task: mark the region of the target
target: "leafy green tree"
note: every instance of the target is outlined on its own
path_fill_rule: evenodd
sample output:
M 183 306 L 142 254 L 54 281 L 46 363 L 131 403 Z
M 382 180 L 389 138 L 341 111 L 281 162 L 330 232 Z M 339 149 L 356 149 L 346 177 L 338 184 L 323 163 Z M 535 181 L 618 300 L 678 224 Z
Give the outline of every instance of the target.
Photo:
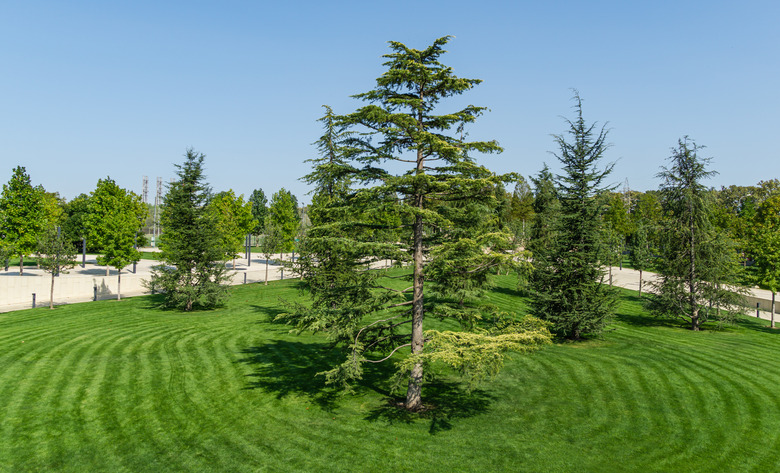
M 214 221 L 221 237 L 221 243 L 224 249 L 226 257 L 233 259 L 233 269 L 235 269 L 235 260 L 236 254 L 241 252 L 247 234 L 258 226 L 252 214 L 252 203 L 243 201 L 243 196 L 237 196 L 230 190 L 215 195 L 208 204 L 208 210 L 211 220 Z
M 275 228 L 281 240 L 277 250 L 283 253 L 295 250 L 295 238 L 298 232 L 299 222 L 297 207 L 297 202 L 289 191 L 283 188 L 272 196 L 271 202 L 269 208 L 269 221 Z
M 608 229 L 607 234 L 608 238 L 606 242 L 607 247 L 606 252 L 614 256 L 609 258 L 610 269 L 609 270 L 611 285 L 612 279 L 611 266 L 619 265 L 622 271 L 623 255 L 627 240 L 633 233 L 634 227 L 624 200 L 624 194 L 612 192 L 605 194 L 606 204 L 606 209 L 602 218 Z
M 63 234 L 51 225 L 38 240 L 37 255 L 38 263 L 43 270 L 51 274 L 50 297 L 49 309 L 53 309 L 55 277 L 62 273 L 66 273 L 75 266 L 75 249 Z
M 623 236 L 610 222 L 605 222 L 602 228 L 603 234 L 602 239 L 603 243 L 602 250 L 602 261 L 607 267 L 609 284 L 613 286 L 613 275 L 612 268 L 621 262 L 623 255 L 623 246 L 625 241 Z
M 553 324 L 553 330 L 563 337 L 574 339 L 600 334 L 613 316 L 616 303 L 615 290 L 603 283 L 605 273 L 601 259 L 603 253 L 601 209 L 601 194 L 608 189 L 602 184 L 612 169 L 612 165 L 598 170 L 598 163 L 607 148 L 607 131 L 603 128 L 596 130 L 596 124 L 588 125 L 583 118 L 581 99 L 575 92 L 575 120 L 566 120 L 569 128 L 566 135 L 554 135 L 559 151 L 556 156 L 563 166 L 564 174 L 557 178 L 558 194 L 560 201 L 560 217 L 553 222 L 554 233 L 543 248 L 538 245 L 534 247 L 533 258 L 534 271 L 532 281 L 532 314 Z
M 227 285 L 228 276 L 224 262 L 224 249 L 216 223 L 207 211 L 207 205 L 210 193 L 203 171 L 204 155 L 188 148 L 183 165 L 176 165 L 178 180 L 170 184 L 161 209 L 161 223 L 163 231 L 160 242 L 162 264 L 154 268 L 149 285 L 154 290 L 160 289 L 165 295 L 164 306 L 189 311 L 198 308 L 208 309 L 221 305 L 228 296 Z
M 757 285 L 762 288 L 768 290 L 772 293 L 771 310 L 771 328 L 775 327 L 774 315 L 776 294 L 780 289 L 780 193 L 768 197 L 758 207 L 752 228 L 752 235 L 750 247 L 750 252 L 754 260 L 754 267 L 756 271 L 754 278 Z
M 106 276 L 110 267 L 114 267 L 117 271 L 118 288 L 117 293 L 117 300 L 121 300 L 121 273 L 124 268 L 139 261 L 141 256 L 139 251 L 135 248 L 137 235 L 142 227 L 148 210 L 142 203 L 140 197 L 132 192 L 120 187 L 110 178 L 99 180 L 94 191 L 90 195 L 87 202 L 87 213 L 84 219 L 86 226 L 86 231 L 95 247 L 100 248 L 101 253 L 97 258 L 97 263 L 106 266 Z
M 41 188 L 32 186 L 30 177 L 23 166 L 17 166 L 14 170 L 11 178 L 8 183 L 3 185 L 3 190 L 0 196 L 0 233 L 6 253 L 19 256 L 20 274 L 23 275 L 24 256 L 35 252 L 37 248 L 37 240 L 44 230 L 46 222 L 44 210 L 44 194 Z
M 423 374 L 434 364 L 444 363 L 476 380 L 495 373 L 500 368 L 505 350 L 528 351 L 549 342 L 549 333 L 539 320 L 491 317 L 474 310 L 474 301 L 465 300 L 461 309 L 456 298 L 443 301 L 425 297 L 423 281 L 432 281 L 425 272 L 436 258 L 458 258 L 458 262 L 450 267 L 457 273 L 465 272 L 467 259 L 475 265 L 467 270 L 486 271 L 493 265 L 489 258 L 504 261 L 490 245 L 495 241 L 508 242 L 508 234 L 477 240 L 478 233 L 470 234 L 482 254 L 474 253 L 469 232 L 463 234 L 452 219 L 463 221 L 471 217 L 476 204 L 494 210 L 496 202 L 495 186 L 509 177 L 498 177 L 473 161 L 468 152 L 497 152 L 501 149 L 495 141 L 466 142 L 450 132 L 474 121 L 485 108 L 472 106 L 442 115 L 433 114 L 441 99 L 465 93 L 481 81 L 455 77 L 451 68 L 438 61 L 449 38 L 445 36 L 424 50 L 411 49 L 400 43 L 391 41 L 385 71 L 373 90 L 354 96 L 369 103 L 351 114 L 339 117 L 335 123 L 352 133 L 345 141 L 345 162 L 336 169 L 358 185 L 323 209 L 322 224 L 310 228 L 307 239 L 311 264 L 303 268 L 305 281 L 312 295 L 312 306 L 294 306 L 284 317 L 302 330 L 321 330 L 350 350 L 346 362 L 326 373 L 327 381 L 346 383 L 361 377 L 364 363 L 381 363 L 410 348 L 412 352 L 398 360 L 399 378 L 408 380 L 404 406 L 410 410 L 422 409 Z M 403 290 L 381 285 L 378 272 L 366 270 L 385 258 L 412 263 L 411 284 Z M 456 320 L 473 331 L 446 331 L 424 330 L 424 316 Z
M 264 192 L 262 189 L 255 189 L 250 196 L 249 201 L 251 204 L 251 213 L 257 224 L 253 230 L 252 233 L 259 236 L 264 230 L 264 226 L 268 212 L 268 202 Z
M 64 209 L 65 205 L 64 199 L 61 198 L 58 193 L 46 192 L 42 187 L 38 186 L 39 191 L 42 192 L 43 212 L 44 228 L 51 228 L 61 226 L 65 219 L 65 213 Z
M 64 205 L 64 219 L 62 227 L 62 232 L 68 239 L 72 243 L 82 244 L 82 238 L 87 238 L 87 221 L 89 213 L 89 195 L 82 193 Z
M 694 331 L 698 331 L 703 323 L 715 315 L 724 321 L 741 301 L 740 295 L 732 289 L 737 277 L 737 254 L 733 242 L 713 225 L 712 217 L 716 203 L 713 194 L 703 185 L 702 181 L 717 173 L 707 170 L 711 158 L 700 158 L 698 152 L 703 148 L 686 137 L 678 141 L 678 146 L 672 149 L 669 168 L 664 167 L 658 176 L 663 180 L 660 189 L 661 202 L 665 217 L 662 222 L 660 241 L 659 280 L 653 284 L 655 289 L 650 306 L 655 314 L 685 320 Z
M 265 277 L 264 284 L 268 285 L 269 269 L 269 263 L 273 254 L 277 253 L 282 244 L 282 235 L 277 226 L 273 222 L 267 221 L 265 225 L 265 231 L 260 243 L 260 247 L 265 260 Z
M 521 247 L 527 247 L 530 230 L 535 214 L 534 209 L 534 197 L 532 189 L 524 177 L 518 176 L 515 186 L 511 195 L 508 212 L 508 225 L 512 232 L 515 240 Z
M 653 260 L 653 249 L 649 232 L 649 225 L 642 220 L 638 221 L 634 231 L 629 241 L 629 258 L 633 268 L 639 271 L 639 293 L 641 297 L 643 286 L 643 272 L 647 270 L 651 267 Z

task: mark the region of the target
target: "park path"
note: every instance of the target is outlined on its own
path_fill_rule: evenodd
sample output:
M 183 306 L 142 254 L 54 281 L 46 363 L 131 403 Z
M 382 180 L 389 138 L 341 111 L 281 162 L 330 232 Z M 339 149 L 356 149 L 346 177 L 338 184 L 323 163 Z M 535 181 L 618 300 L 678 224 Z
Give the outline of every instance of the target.
M 67 274 L 60 275 L 55 281 L 55 304 L 91 301 L 96 298 L 101 300 L 116 298 L 117 284 L 117 272 L 112 268 L 106 276 L 106 267 L 97 265 L 95 259 L 97 255 L 87 255 L 85 267 L 78 265 Z M 47 306 L 49 302 L 50 275 L 41 270 L 25 266 L 24 276 L 20 276 L 18 267 L 12 267 L 7 271 L 0 270 L 0 312 L 4 312 L 32 307 L 32 298 L 35 293 L 36 306 Z M 232 269 L 232 262 L 228 262 L 228 268 L 232 270 L 232 285 L 265 281 L 266 271 L 265 259 L 262 255 L 254 253 L 249 260 L 242 258 L 236 258 L 236 267 Z M 148 279 L 153 266 L 158 263 L 154 260 L 140 260 L 133 274 L 131 266 L 122 272 L 121 283 L 121 296 L 126 297 L 149 294 L 143 285 L 143 280 Z M 756 314 L 756 303 L 759 309 L 758 314 L 761 318 L 770 319 L 771 292 L 759 289 L 752 289 L 748 299 L 752 316 Z M 612 267 L 613 285 L 633 290 L 639 290 L 639 272 L 633 269 Z M 278 261 L 291 259 L 291 253 L 272 255 L 269 261 L 268 280 L 272 281 L 290 277 L 289 271 L 286 275 Z M 657 277 L 655 273 L 643 272 L 644 281 L 643 290 L 648 288 L 647 283 Z M 144 247 L 143 252 L 153 252 L 158 250 Z M 77 261 L 81 263 L 81 256 Z
M 86 264 L 81 268 L 82 256 L 77 257 L 78 264 L 66 274 L 62 274 L 55 279 L 54 298 L 55 304 L 82 302 L 116 298 L 117 288 L 117 271 L 110 268 L 107 275 L 106 266 L 96 265 L 96 255 L 86 255 Z M 51 275 L 35 267 L 25 266 L 24 274 L 20 276 L 18 266 L 11 267 L 6 272 L 0 266 L 0 312 L 31 308 L 34 293 L 37 307 L 49 306 Z M 227 263 L 233 285 L 266 281 L 266 260 L 261 254 L 252 254 L 251 259 L 239 258 L 235 259 L 236 267 L 232 267 L 232 260 Z M 159 263 L 154 260 L 142 260 L 137 264 L 134 273 L 132 265 L 121 272 L 121 298 L 149 294 L 142 282 L 149 278 L 153 266 Z M 279 280 L 290 276 L 279 263 L 283 258 L 288 261 L 291 257 L 290 253 L 272 255 L 268 267 L 268 281 Z M 152 248 L 142 248 L 142 252 L 152 252 L 157 250 Z
M 771 293 L 770 291 L 752 287 L 746 297 L 748 306 L 750 308 L 749 315 L 756 316 L 758 307 L 758 316 L 763 319 L 770 320 L 771 314 Z M 613 285 L 632 290 L 639 290 L 639 271 L 633 269 L 625 268 L 613 267 L 612 271 Z M 651 272 L 643 271 L 643 291 L 649 290 L 648 282 L 657 280 L 657 274 Z M 780 321 L 776 308 L 775 320 Z M 776 302 L 776 306 L 780 306 L 780 303 Z

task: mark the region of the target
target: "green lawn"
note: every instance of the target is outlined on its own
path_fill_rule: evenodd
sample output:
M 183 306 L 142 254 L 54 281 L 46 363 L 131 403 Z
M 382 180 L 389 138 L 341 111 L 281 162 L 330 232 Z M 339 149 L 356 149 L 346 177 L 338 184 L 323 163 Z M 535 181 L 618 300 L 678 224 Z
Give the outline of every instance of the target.
M 146 252 L 142 251 L 140 252 L 141 256 L 141 260 L 160 260 L 161 253 L 159 252 L 150 252 L 152 251 Z
M 0 314 L 0 472 L 49 471 L 76 472 L 261 471 L 382 472 L 429 471 L 685 472 L 780 471 L 780 367 L 777 362 L 779 334 L 746 317 L 740 327 L 696 333 L 646 317 L 634 293 L 625 290 L 619 318 L 602 340 L 554 345 L 529 356 L 513 356 L 500 376 L 470 394 L 452 378 L 425 387 L 425 401 L 437 407 L 424 416 L 411 416 L 387 404 L 388 386 L 384 379 L 391 367 L 372 367 L 357 395 L 340 396 L 314 375 L 339 357 L 321 336 L 296 336 L 270 321 L 281 309 L 277 299 L 300 297 L 293 281 L 236 287 L 228 308 L 192 314 L 157 311 L 148 297 L 96 302 Z M 490 299 L 505 308 L 522 307 L 510 277 L 503 277 Z

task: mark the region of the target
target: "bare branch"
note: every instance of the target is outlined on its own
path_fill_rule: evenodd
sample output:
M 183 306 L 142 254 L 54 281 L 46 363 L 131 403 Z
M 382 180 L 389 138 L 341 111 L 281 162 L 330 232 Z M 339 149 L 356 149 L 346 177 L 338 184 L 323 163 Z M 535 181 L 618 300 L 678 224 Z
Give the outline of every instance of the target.
M 397 351 L 402 348 L 406 347 L 411 346 L 411 342 L 406 344 L 396 347 L 389 355 L 382 359 L 378 360 L 365 360 L 366 362 L 375 363 L 379 363 L 385 361 L 391 357 Z

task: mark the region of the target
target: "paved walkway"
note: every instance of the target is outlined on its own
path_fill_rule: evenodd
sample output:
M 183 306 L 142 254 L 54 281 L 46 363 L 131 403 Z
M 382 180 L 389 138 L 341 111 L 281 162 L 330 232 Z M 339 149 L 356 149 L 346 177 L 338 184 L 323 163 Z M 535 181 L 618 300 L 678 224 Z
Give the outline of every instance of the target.
M 771 314 L 771 291 L 754 288 L 750 290 L 747 299 L 748 305 L 750 308 L 748 315 L 756 316 L 756 307 L 759 307 L 758 316 L 763 319 L 770 320 Z M 612 272 L 613 284 L 617 286 L 632 290 L 639 290 L 639 271 L 633 269 L 613 267 Z M 648 281 L 653 281 L 657 278 L 657 274 L 645 271 L 643 274 L 643 291 L 648 290 Z M 780 307 L 780 302 L 776 300 L 776 309 L 775 318 L 776 322 L 780 322 L 780 315 L 778 315 Z
M 95 298 L 100 299 L 116 298 L 117 290 L 117 272 L 113 268 L 106 272 L 106 267 L 96 265 L 96 255 L 87 255 L 85 267 L 81 267 L 81 256 L 76 260 L 80 263 L 67 274 L 63 274 L 55 279 L 55 304 L 91 301 Z M 19 276 L 19 266 L 10 268 L 7 272 L 0 269 L 0 312 L 4 312 L 32 307 L 33 292 L 38 307 L 48 305 L 51 279 L 50 275 L 41 270 L 26 266 L 23 276 Z M 236 267 L 232 269 L 232 261 L 227 264 L 232 273 L 232 285 L 265 281 L 266 275 L 266 262 L 264 256 L 253 252 L 251 259 L 239 258 L 235 260 Z M 135 274 L 132 266 L 123 271 L 121 277 L 121 296 L 126 297 L 149 294 L 142 282 L 149 278 L 152 267 L 158 263 L 154 260 L 142 260 L 137 264 Z M 770 320 L 771 292 L 759 289 L 752 289 L 748 301 L 753 316 L 758 303 L 760 317 Z M 627 289 L 638 290 L 639 284 L 639 272 L 631 269 L 614 267 L 612 271 L 613 284 Z M 278 280 L 290 276 L 289 272 L 285 275 L 282 267 L 278 262 L 283 258 L 288 261 L 291 257 L 291 253 L 273 255 L 268 264 L 268 280 Z M 647 282 L 656 278 L 656 274 L 644 271 L 643 278 L 644 282 L 643 290 L 648 289 Z M 144 248 L 140 251 L 149 252 L 158 251 L 154 248 Z M 775 318 L 780 322 L 780 316 Z
M 81 268 L 82 256 L 77 257 L 78 265 L 67 273 L 55 278 L 54 297 L 55 304 L 69 303 L 90 301 L 94 299 L 111 299 L 117 297 L 117 270 L 96 264 L 96 255 L 86 255 L 86 264 Z M 0 266 L 0 312 L 4 312 L 32 307 L 33 294 L 35 293 L 36 307 L 49 306 L 51 275 L 32 266 L 25 266 L 23 273 L 20 277 L 18 266 L 11 266 L 7 272 Z M 263 282 L 266 277 L 266 261 L 263 255 L 254 252 L 249 261 L 245 258 L 236 258 L 234 269 L 232 260 L 227 263 L 228 268 L 232 275 L 232 284 Z M 148 294 L 143 282 L 149 278 L 153 266 L 159 263 L 155 260 L 142 260 L 137 264 L 134 273 L 131 265 L 121 272 L 121 297 L 127 297 Z M 290 253 L 272 255 L 268 265 L 268 280 L 278 280 L 290 276 L 289 272 L 285 272 L 279 262 L 283 258 L 288 261 L 291 257 Z M 157 251 L 153 248 L 142 248 L 144 252 Z

